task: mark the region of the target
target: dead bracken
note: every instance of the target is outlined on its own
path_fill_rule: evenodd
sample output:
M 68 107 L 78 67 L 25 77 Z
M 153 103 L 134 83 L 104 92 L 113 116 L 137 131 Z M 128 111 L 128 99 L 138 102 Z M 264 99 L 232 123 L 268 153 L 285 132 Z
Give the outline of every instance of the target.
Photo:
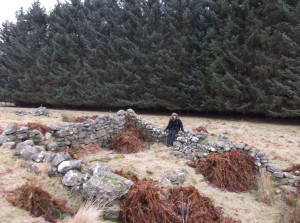
M 139 124 L 136 119 L 127 114 L 125 117 L 125 123 L 124 130 L 118 133 L 112 140 L 109 146 L 109 148 L 116 151 L 116 152 L 125 153 L 135 153 L 140 151 L 150 146 L 150 138 L 145 130 L 144 126 L 139 126 Z
M 245 151 L 240 151 L 236 150 L 228 153 L 214 153 L 210 154 L 207 158 L 202 158 L 197 160 L 192 163 L 188 163 L 191 167 L 196 168 L 196 173 L 201 174 L 206 177 L 207 180 L 217 187 L 221 189 L 226 189 L 232 192 L 242 192 L 249 191 L 254 185 L 258 171 L 258 168 L 254 164 L 255 158 L 251 157 L 249 153 Z
M 44 136 L 46 133 L 51 131 L 51 128 L 44 124 L 37 122 L 28 122 L 25 126 L 29 128 L 31 130 L 36 130 L 40 131 Z
M 160 223 L 179 223 L 183 222 L 190 223 L 216 223 L 233 223 L 240 222 L 229 218 L 223 218 L 220 210 L 215 207 L 212 200 L 205 196 L 200 194 L 196 188 L 192 186 L 175 188 L 165 187 L 161 187 L 158 182 L 148 179 L 139 180 L 136 174 L 122 170 L 114 172 L 134 181 L 135 185 L 130 190 L 123 200 L 121 206 L 121 214 L 120 223 L 151 223 L 155 222 Z
M 61 200 L 52 198 L 50 194 L 39 187 L 27 183 L 16 189 L 6 196 L 7 200 L 12 203 L 12 204 L 28 211 L 34 216 L 38 217 L 43 216 L 47 221 L 52 222 L 57 222 L 57 220 L 62 219 L 64 213 L 74 213 L 65 206 L 66 202 Z

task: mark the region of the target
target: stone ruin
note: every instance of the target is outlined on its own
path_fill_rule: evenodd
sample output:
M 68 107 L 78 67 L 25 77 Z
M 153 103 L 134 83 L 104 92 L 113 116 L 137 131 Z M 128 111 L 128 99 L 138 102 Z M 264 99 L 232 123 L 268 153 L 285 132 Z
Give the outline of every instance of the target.
M 92 198 L 103 204 L 111 203 L 106 212 L 106 217 L 113 218 L 118 218 L 119 208 L 114 205 L 116 201 L 129 191 L 130 187 L 135 183 L 112 172 L 111 168 L 97 164 L 90 167 L 83 165 L 82 160 L 73 160 L 69 153 L 63 152 L 59 152 L 65 149 L 77 148 L 82 145 L 88 145 L 92 143 L 96 143 L 100 146 L 107 146 L 113 137 L 124 128 L 124 119 L 127 114 L 137 119 L 140 125 L 144 125 L 153 141 L 165 143 L 167 134 L 161 128 L 157 128 L 138 117 L 132 109 L 128 109 L 127 111 L 121 110 L 117 112 L 115 116 L 101 115 L 95 120 L 89 119 L 81 123 L 63 123 L 60 125 L 50 124 L 51 131 L 46 133 L 44 137 L 38 130 L 31 130 L 27 127 L 13 125 L 9 125 L 0 136 L 0 146 L 6 147 L 12 149 L 13 154 L 25 160 L 25 167 L 29 172 L 40 173 L 35 163 L 47 162 L 51 162 L 51 166 L 49 169 L 49 176 L 57 175 L 62 177 L 62 183 L 71 190 L 79 193 L 86 198 Z M 261 171 L 265 170 L 271 172 L 276 179 L 279 188 L 293 192 L 297 192 L 297 183 L 300 177 L 282 171 L 278 168 L 269 164 L 269 158 L 264 151 L 259 151 L 251 146 L 240 143 L 236 144 L 222 135 L 209 141 L 207 133 L 203 132 L 195 132 L 191 130 L 184 133 L 179 132 L 171 150 L 172 155 L 181 157 L 187 160 L 193 160 L 199 158 L 206 158 L 210 153 L 217 152 L 229 152 L 233 150 L 241 150 L 248 151 L 252 157 L 256 157 L 255 165 L 259 167 Z M 187 173 L 185 169 L 170 172 L 161 178 L 164 185 L 166 183 L 179 184 L 183 182 Z

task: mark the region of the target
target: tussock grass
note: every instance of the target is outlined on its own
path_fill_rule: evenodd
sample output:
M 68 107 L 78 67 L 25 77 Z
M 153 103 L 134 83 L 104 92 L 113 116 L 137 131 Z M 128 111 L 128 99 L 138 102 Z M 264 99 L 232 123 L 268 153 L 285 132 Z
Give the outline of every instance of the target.
M 275 205 L 276 199 L 276 195 L 272 180 L 270 174 L 264 171 L 259 175 L 257 184 L 258 186 L 258 188 L 256 194 L 258 201 L 259 201 L 266 204 L 271 206 Z
M 100 220 L 100 216 L 101 217 L 103 212 L 101 207 L 98 206 L 90 201 L 89 201 L 84 204 L 84 205 L 80 207 L 76 214 L 70 219 L 62 222 L 67 223 L 99 223 L 104 222 Z
M 283 216 L 282 223 L 300 223 L 300 198 L 299 196 L 295 204 L 291 207 L 285 207 L 285 212 L 284 210 Z
M 61 116 L 61 121 L 64 122 L 73 122 L 74 121 L 74 117 L 71 115 L 64 113 L 62 113 Z

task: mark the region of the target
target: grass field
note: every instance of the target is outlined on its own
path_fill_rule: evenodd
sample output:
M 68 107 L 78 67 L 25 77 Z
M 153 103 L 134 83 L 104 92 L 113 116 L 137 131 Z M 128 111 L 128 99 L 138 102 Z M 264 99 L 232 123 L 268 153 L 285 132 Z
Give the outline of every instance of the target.
M 104 164 L 116 169 L 120 169 L 131 170 L 141 177 L 147 177 L 159 180 L 167 172 L 182 168 L 185 168 L 188 172 L 187 180 L 184 182 L 184 186 L 193 185 L 202 193 L 213 199 L 216 205 L 221 207 L 225 215 L 230 216 L 243 222 L 264 223 L 268 223 L 280 222 L 282 211 L 282 203 L 278 201 L 275 205 L 271 206 L 258 202 L 254 192 L 238 194 L 220 190 L 209 185 L 201 175 L 196 175 L 194 170 L 185 164 L 184 160 L 170 155 L 169 150 L 164 144 L 153 144 L 150 150 L 138 153 L 121 156 L 110 151 L 104 151 L 92 156 L 87 156 L 82 159 L 89 162 L 106 158 L 110 161 Z M 223 134 L 236 143 L 243 142 L 265 151 L 270 158 L 270 163 L 280 168 L 285 168 L 295 164 L 299 163 L 300 151 L 300 125 L 275 124 L 264 122 L 252 122 L 244 120 L 204 118 L 200 117 L 182 116 L 181 119 L 186 130 L 201 126 L 205 126 L 209 133 L 219 134 Z M 50 179 L 46 176 L 47 164 L 39 164 L 39 167 L 43 170 L 41 175 L 33 176 L 29 174 L 21 167 L 20 160 L 15 159 L 8 149 L 1 148 L 0 153 L 0 193 L 3 193 L 20 185 L 26 181 L 36 181 L 41 184 L 54 195 L 70 198 L 70 194 L 62 189 L 58 179 Z M 12 107 L 0 107 L 0 127 L 4 128 L 10 123 L 26 124 L 28 122 L 40 122 L 45 124 L 56 123 L 61 123 L 61 119 L 62 115 L 72 116 L 76 117 L 81 116 L 89 116 L 103 114 L 115 115 L 115 112 L 61 110 L 49 109 L 53 116 L 49 117 L 37 117 L 29 114 L 23 117 L 18 116 L 11 112 L 18 108 Z M 14 207 L 7 202 L 4 198 L 0 198 L 0 209 L 5 211 L 0 211 L 0 216 L 1 222 L 43 222 L 43 219 L 30 217 L 26 212 Z M 158 127 L 164 128 L 168 121 L 169 117 L 164 115 L 142 114 L 137 114 L 142 118 Z M 77 198 L 71 198 L 69 204 L 72 205 L 78 204 Z M 26 108 L 21 108 L 27 112 L 32 112 L 36 109 Z

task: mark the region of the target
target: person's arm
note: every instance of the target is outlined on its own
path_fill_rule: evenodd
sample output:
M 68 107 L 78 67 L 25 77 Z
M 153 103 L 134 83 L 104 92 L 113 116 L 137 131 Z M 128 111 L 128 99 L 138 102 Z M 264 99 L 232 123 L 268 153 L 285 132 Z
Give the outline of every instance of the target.
M 171 126 L 171 120 L 169 120 L 169 122 L 167 126 L 164 131 L 167 131 Z
M 181 131 L 184 132 L 185 132 L 183 126 L 181 119 L 180 121 L 179 119 L 180 127 Z

